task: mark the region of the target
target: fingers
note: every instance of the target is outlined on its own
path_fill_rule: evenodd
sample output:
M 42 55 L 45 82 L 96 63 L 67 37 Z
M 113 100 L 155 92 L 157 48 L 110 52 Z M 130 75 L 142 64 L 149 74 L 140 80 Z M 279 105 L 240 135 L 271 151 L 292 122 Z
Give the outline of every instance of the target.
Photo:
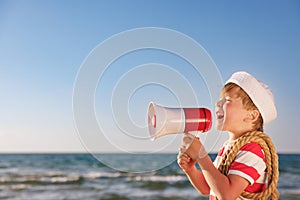
M 195 138 L 195 137 L 194 135 L 189 133 L 185 133 L 183 137 L 182 138 L 182 146 L 186 148 L 184 149 L 188 149 L 188 148 L 192 143 Z
M 206 157 L 207 154 L 204 148 L 204 147 L 200 141 L 200 139 L 191 134 L 185 134 L 183 137 L 182 141 L 183 145 L 181 146 L 179 150 L 180 154 L 182 154 L 184 153 L 189 156 L 191 160 L 193 160 L 197 161 L 202 158 Z
M 191 159 L 187 154 L 183 153 L 184 154 L 178 154 L 177 161 L 177 162 L 181 168 L 185 169 L 187 166 L 191 161 Z
M 179 159 L 185 161 L 189 161 L 190 159 L 190 157 L 185 153 L 179 153 L 177 157 L 177 159 Z
M 185 133 L 183 137 L 182 136 L 182 141 L 181 148 L 184 148 L 186 150 L 190 148 L 192 146 L 194 146 L 195 149 L 195 147 L 197 148 L 202 145 L 200 141 L 200 138 L 195 136 L 195 135 L 189 133 Z
M 179 156 L 183 154 L 186 154 L 186 148 L 183 146 L 182 145 L 179 149 L 178 157 Z

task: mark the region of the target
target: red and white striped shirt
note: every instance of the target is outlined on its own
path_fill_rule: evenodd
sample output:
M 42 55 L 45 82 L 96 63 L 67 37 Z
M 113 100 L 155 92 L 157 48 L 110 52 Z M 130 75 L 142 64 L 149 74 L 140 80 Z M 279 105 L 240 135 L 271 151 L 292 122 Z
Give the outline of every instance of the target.
M 261 192 L 265 190 L 267 185 L 267 178 L 265 158 L 264 153 L 260 145 L 254 142 L 249 142 L 242 147 L 239 151 L 235 159 L 232 163 L 229 169 L 228 175 L 233 174 L 238 175 L 249 181 L 249 186 L 245 190 L 245 191 L 254 193 Z M 222 157 L 226 152 L 234 143 L 236 141 L 231 141 L 225 143 L 219 152 L 213 164 L 218 168 L 222 159 Z M 215 199 L 215 194 L 211 189 L 210 199 Z M 244 199 L 246 198 L 240 197 L 237 199 Z

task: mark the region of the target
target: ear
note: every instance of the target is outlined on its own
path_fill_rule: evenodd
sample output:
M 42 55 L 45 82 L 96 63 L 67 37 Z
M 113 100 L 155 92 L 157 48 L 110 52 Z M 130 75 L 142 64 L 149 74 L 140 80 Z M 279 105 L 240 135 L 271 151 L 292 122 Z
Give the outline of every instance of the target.
M 245 121 L 250 122 L 254 122 L 258 119 L 260 114 L 258 110 L 249 110 L 247 116 L 246 115 Z

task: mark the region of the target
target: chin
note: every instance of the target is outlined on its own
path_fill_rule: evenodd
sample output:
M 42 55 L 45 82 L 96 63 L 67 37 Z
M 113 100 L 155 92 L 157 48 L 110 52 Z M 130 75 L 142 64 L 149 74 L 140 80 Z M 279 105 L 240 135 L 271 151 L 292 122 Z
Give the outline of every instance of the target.
M 220 131 L 224 131 L 225 129 L 224 130 L 224 125 L 222 124 L 216 124 L 215 129 Z

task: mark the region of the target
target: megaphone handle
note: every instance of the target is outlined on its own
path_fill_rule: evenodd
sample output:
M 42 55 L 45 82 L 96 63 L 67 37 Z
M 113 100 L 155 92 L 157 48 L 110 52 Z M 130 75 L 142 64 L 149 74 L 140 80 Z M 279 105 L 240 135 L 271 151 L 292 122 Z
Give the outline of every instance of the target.
M 202 158 L 203 158 L 208 155 L 203 145 L 202 146 L 198 155 L 196 159 L 195 160 L 197 161 Z M 198 137 L 199 133 L 192 132 L 194 133 L 189 132 L 187 133 L 183 133 L 185 134 L 189 134 L 194 136 L 194 140 L 195 138 L 198 139 L 200 142 L 200 137 Z M 192 142 L 186 146 L 186 149 L 190 148 L 189 147 L 192 143 Z
M 195 131 L 189 131 L 191 132 L 187 132 L 187 133 L 192 135 L 196 137 L 197 138 L 201 138 L 199 137 L 200 133 Z M 185 134 L 186 134 L 186 133 L 185 132 Z

